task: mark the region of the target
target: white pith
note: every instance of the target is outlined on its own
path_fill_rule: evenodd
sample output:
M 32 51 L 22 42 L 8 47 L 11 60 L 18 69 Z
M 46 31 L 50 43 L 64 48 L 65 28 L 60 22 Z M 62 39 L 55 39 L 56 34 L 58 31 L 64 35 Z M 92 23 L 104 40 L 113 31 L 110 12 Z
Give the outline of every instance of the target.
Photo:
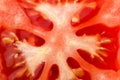
M 86 36 L 84 39 L 84 36 L 80 37 L 76 38 L 78 37 L 72 39 L 71 36 L 67 36 L 66 34 L 65 38 L 66 36 L 65 40 L 66 39 L 64 43 L 63 44 L 64 49 L 57 49 L 56 55 L 54 55 L 54 59 L 55 57 L 57 61 L 55 62 L 62 63 L 58 65 L 61 67 L 63 66 L 63 63 L 66 64 L 66 62 L 63 62 L 62 57 L 61 59 L 60 54 L 61 56 L 65 56 L 65 54 L 70 55 L 75 53 L 71 53 L 78 49 L 81 49 L 86 51 L 90 53 L 91 53 L 92 58 L 93 57 L 95 56 L 99 56 L 96 52 L 97 47 L 98 49 L 98 45 L 94 43 L 98 43 L 97 42 L 96 36 L 91 36 L 91 38 L 92 39 L 87 41 L 87 37 L 88 38 L 90 39 L 90 36 Z M 47 55 L 48 57 L 50 53 L 51 54 L 55 53 L 54 51 L 56 47 L 55 45 L 51 47 L 52 46 L 44 45 L 40 47 L 36 47 L 32 46 L 27 43 L 23 42 L 19 42 L 16 44 L 19 50 L 22 51 L 24 57 L 25 55 L 27 63 L 27 64 L 29 67 L 29 69 L 32 75 L 34 75 L 35 70 L 38 66 L 40 63 L 45 62 Z M 66 67 L 65 71 L 67 69 Z M 60 47 L 62 47 L 61 45 Z
M 59 67 L 60 71 L 60 80 L 69 80 L 73 78 L 75 76 L 69 67 L 66 62 L 65 55 L 66 53 L 69 57 L 69 55 L 74 54 L 75 50 L 80 49 L 85 50 L 85 51 L 90 53 L 92 57 L 94 57 L 96 56 L 102 59 L 96 52 L 96 51 L 99 47 L 99 43 L 98 40 L 97 35 L 93 36 L 90 36 L 84 35 L 80 37 L 77 36 L 73 33 L 72 32 L 71 26 L 69 24 L 72 17 L 78 10 L 82 10 L 82 8 L 86 5 L 80 4 L 70 4 L 62 5 L 64 6 L 59 5 L 55 7 L 48 4 L 43 4 L 39 5 L 35 8 L 36 10 L 41 12 L 54 23 L 56 30 L 52 36 L 51 34 L 48 41 L 47 39 L 47 43 L 39 47 L 35 47 L 30 45 L 26 42 L 18 42 L 16 45 L 20 51 L 22 51 L 24 57 L 25 55 L 26 59 L 26 60 L 30 73 L 31 73 L 33 77 L 35 73 L 35 70 L 41 62 L 46 62 L 46 58 L 51 54 L 53 54 L 56 61 L 56 63 Z M 63 11 L 63 14 L 61 14 L 61 11 Z M 57 49 L 57 52 L 54 51 Z M 59 47 L 59 49 L 57 48 L 55 47 Z M 60 41 L 62 42 L 57 42 Z M 58 43 L 60 44 L 55 44 Z M 70 14 L 72 15 L 69 15 Z M 68 15 L 70 16 L 67 16 Z M 57 54 L 54 54 L 55 53 Z

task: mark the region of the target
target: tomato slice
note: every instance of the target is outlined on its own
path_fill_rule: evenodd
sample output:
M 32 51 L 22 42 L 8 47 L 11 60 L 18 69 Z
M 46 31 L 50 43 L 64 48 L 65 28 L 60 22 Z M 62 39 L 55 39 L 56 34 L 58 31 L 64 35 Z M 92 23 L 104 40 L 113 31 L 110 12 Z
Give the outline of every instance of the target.
M 120 41 L 119 37 L 120 29 L 120 25 L 119 20 L 120 22 L 119 5 L 120 1 L 118 0 L 72 0 L 24 0 L 1 0 L 0 3 L 0 49 L 1 47 L 0 54 L 0 78 L 3 80 L 24 80 L 22 79 L 31 80 L 104 80 L 116 80 L 120 79 L 119 76 L 119 70 L 120 62 L 119 57 Z

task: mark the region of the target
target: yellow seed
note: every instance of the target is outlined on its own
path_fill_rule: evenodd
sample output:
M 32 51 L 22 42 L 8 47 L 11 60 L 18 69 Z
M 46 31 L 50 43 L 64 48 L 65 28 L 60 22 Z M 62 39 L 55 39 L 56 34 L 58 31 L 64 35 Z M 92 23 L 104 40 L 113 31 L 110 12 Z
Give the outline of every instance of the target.
M 90 3 L 86 3 L 86 7 L 88 7 L 94 9 L 95 9 L 97 5 L 96 2 L 92 2 Z
M 81 20 L 79 18 L 74 16 L 72 19 L 72 22 L 77 23 Z
M 97 50 L 97 53 L 101 55 L 102 56 L 107 57 L 108 55 L 105 51 Z
M 16 33 L 11 32 L 10 35 L 13 36 L 14 39 L 17 40 L 18 40 L 18 37 L 14 34 Z
M 109 39 L 104 39 L 99 43 L 103 44 L 107 44 L 113 42 Z
M 6 44 L 10 44 L 14 42 L 14 39 L 12 39 L 8 37 L 4 37 L 2 40 L 3 43 Z
M 84 72 L 82 68 L 78 68 L 76 69 L 72 69 L 73 73 L 78 77 L 82 77 L 84 74 Z
M 24 64 L 25 63 L 25 59 L 24 61 L 19 62 L 15 64 L 13 68 L 19 67 L 20 66 Z
M 15 59 L 18 58 L 18 54 L 15 54 L 14 57 Z

